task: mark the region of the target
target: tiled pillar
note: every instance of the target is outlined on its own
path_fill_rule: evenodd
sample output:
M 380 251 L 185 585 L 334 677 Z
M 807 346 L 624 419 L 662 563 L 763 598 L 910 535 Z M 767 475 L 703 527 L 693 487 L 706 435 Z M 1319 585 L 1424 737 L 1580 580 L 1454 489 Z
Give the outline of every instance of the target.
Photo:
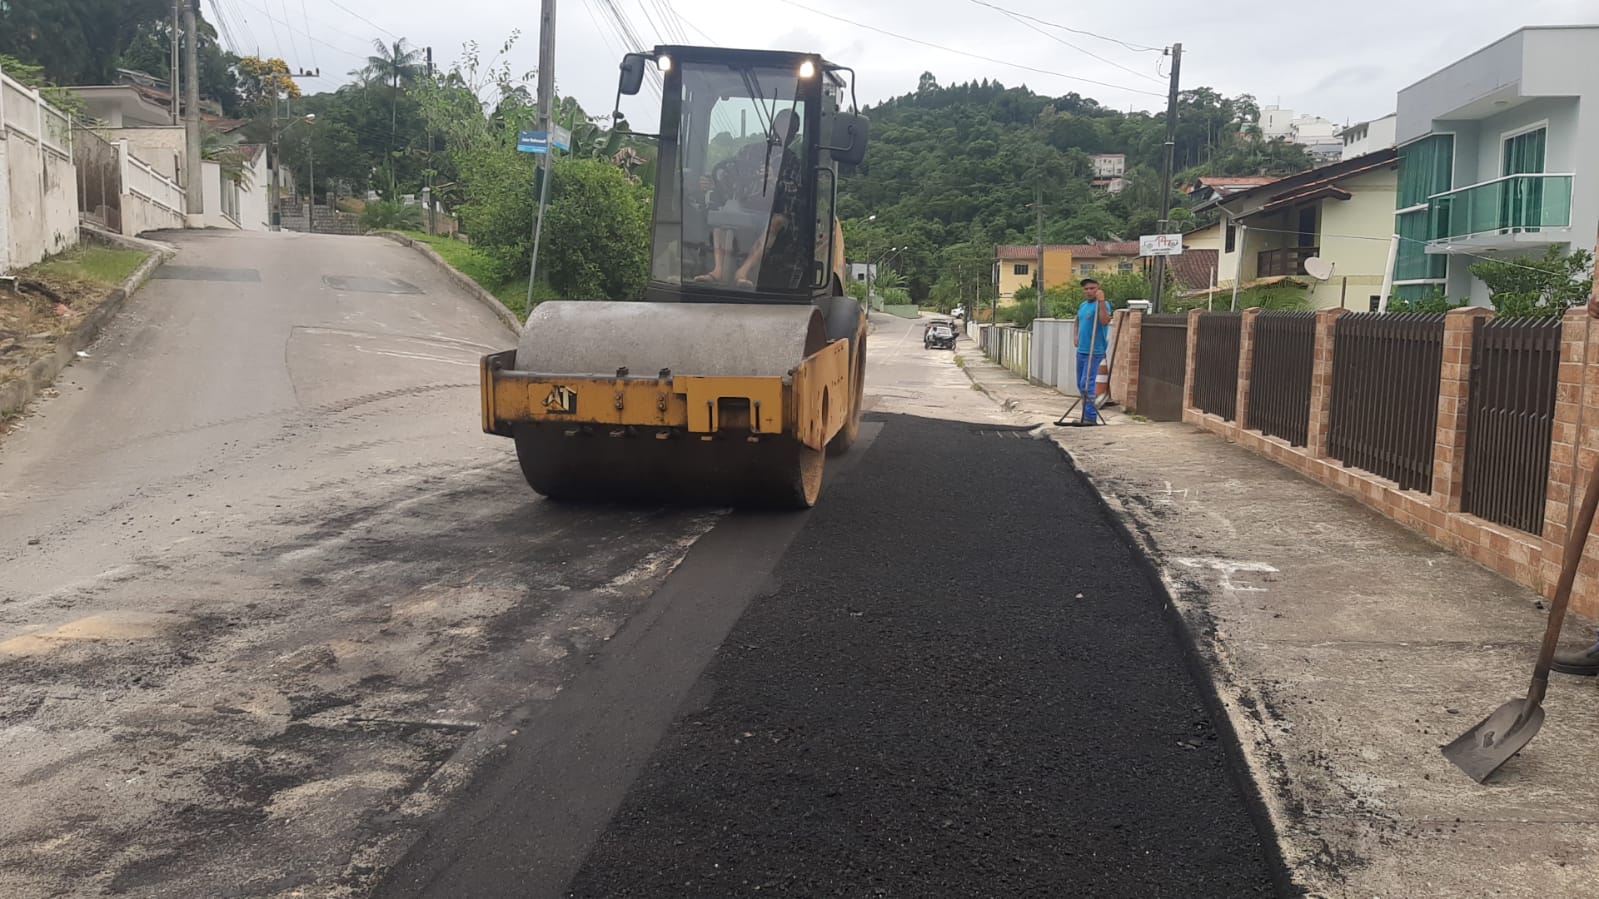
M 1118 310 L 1113 321 L 1117 340 L 1111 375 L 1111 396 L 1127 410 L 1132 411 L 1137 410 L 1142 317 L 1143 313 L 1138 311 Z
M 1312 458 L 1326 458 L 1327 454 L 1332 392 L 1335 337 L 1337 321 L 1347 309 L 1320 309 L 1316 314 L 1313 366 L 1307 441 L 1306 450 Z
M 1197 308 L 1189 311 L 1187 323 L 1184 390 L 1183 399 L 1183 410 L 1185 421 L 1189 410 L 1195 407 L 1194 395 L 1195 391 L 1199 323 L 1204 311 Z
M 1245 310 L 1241 315 L 1240 354 L 1238 366 L 1238 384 L 1236 402 L 1235 426 L 1241 431 L 1247 429 L 1248 405 L 1250 394 L 1250 381 L 1252 372 L 1253 348 L 1256 321 L 1262 310 L 1258 307 Z
M 1482 307 L 1465 307 L 1450 311 L 1445 318 L 1443 358 L 1441 367 L 1433 468 L 1432 502 L 1446 512 L 1461 512 L 1464 479 L 1470 378 L 1474 332 L 1478 322 L 1492 319 L 1493 311 Z

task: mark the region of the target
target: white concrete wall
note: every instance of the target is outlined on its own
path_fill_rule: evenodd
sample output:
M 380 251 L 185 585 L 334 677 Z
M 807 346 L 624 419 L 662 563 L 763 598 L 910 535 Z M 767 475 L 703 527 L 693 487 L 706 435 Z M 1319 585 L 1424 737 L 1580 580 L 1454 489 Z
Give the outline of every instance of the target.
M 43 102 L 37 93 L 0 74 L 0 135 L 6 147 L 0 155 L 5 170 L 0 179 L 0 233 L 5 242 L 0 249 L 0 270 L 21 269 L 78 244 L 78 205 L 76 173 L 71 161 L 70 128 L 66 116 Z
M 229 185 L 224 184 L 220 164 L 203 160 L 201 164 L 201 174 L 204 208 L 199 217 L 199 227 L 237 230 L 241 226 L 234 220 L 229 218 L 224 211 L 223 194 Z
M 186 218 L 183 212 L 183 193 L 175 181 L 167 178 L 133 152 L 130 142 L 118 142 L 118 148 L 122 177 L 121 215 L 123 235 L 132 236 L 155 230 L 180 229 L 186 227 Z
M 99 133 L 111 143 L 126 139 L 134 153 L 157 171 L 180 184 L 184 183 L 183 167 L 186 156 L 185 132 L 182 125 L 119 128 L 105 129 Z
M 270 207 L 271 173 L 267 165 L 266 152 L 262 151 L 258 155 L 251 169 L 251 179 L 249 189 L 240 191 L 239 200 L 239 224 L 245 230 L 265 231 L 270 230 Z

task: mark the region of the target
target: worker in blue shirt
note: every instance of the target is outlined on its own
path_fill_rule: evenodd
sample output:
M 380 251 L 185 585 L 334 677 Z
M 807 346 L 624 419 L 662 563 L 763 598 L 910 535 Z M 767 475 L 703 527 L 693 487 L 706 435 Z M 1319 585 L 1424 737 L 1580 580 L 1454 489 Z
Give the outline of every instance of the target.
M 1077 310 L 1078 333 L 1077 383 L 1083 402 L 1083 414 L 1079 425 L 1091 425 L 1103 423 L 1097 413 L 1096 399 L 1098 370 L 1107 353 L 1107 337 L 1111 320 L 1111 308 L 1097 280 L 1090 278 L 1080 282 L 1086 298 Z

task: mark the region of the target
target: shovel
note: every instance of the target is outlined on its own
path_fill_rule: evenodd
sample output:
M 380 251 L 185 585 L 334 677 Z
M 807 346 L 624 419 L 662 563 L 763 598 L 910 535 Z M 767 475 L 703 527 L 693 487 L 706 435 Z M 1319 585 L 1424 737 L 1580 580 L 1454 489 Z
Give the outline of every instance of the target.
M 1548 622 L 1527 695 L 1503 704 L 1486 718 L 1442 749 L 1443 755 L 1480 784 L 1495 771 L 1532 740 L 1541 727 L 1545 714 L 1541 704 L 1547 690 L 1549 673 L 1568 605 L 1576 573 L 1599 502 L 1599 466 L 1590 475 L 1583 502 L 1573 529 L 1568 535 L 1562 570 L 1549 612 Z

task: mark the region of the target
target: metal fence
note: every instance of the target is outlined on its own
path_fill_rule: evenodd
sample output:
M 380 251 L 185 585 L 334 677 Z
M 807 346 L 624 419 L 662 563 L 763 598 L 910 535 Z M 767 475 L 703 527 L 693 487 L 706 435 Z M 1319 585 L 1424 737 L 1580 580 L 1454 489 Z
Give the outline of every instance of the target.
M 1294 313 L 1262 313 L 1256 318 L 1252 354 L 1251 382 L 1247 415 L 1247 427 L 1286 440 L 1293 446 L 1307 445 L 1315 344 L 1316 318 L 1314 312 Z
M 72 143 L 73 160 L 77 175 L 78 189 L 78 207 L 80 215 L 96 222 L 112 231 L 121 233 L 121 211 L 120 202 L 122 189 L 117 148 L 92 131 L 80 128 L 75 130 Z
M 1468 513 L 1534 534 L 1542 534 L 1563 322 L 1557 318 L 1478 321 L 1475 329 L 1467 415 L 1467 431 L 1462 508 Z
M 1391 479 L 1402 489 L 1431 493 L 1443 343 L 1444 314 L 1368 314 L 1343 315 L 1336 323 L 1328 455 L 1345 464 Z
M 1196 381 L 1194 391 L 1196 407 L 1207 413 L 1217 415 L 1228 421 L 1236 420 L 1236 402 L 1241 341 L 1241 313 L 1207 313 L 1199 317 L 1195 371 Z
M 1156 421 L 1181 421 L 1186 375 L 1187 333 L 1187 314 L 1156 314 L 1143 316 L 1140 338 L 1138 412 Z

